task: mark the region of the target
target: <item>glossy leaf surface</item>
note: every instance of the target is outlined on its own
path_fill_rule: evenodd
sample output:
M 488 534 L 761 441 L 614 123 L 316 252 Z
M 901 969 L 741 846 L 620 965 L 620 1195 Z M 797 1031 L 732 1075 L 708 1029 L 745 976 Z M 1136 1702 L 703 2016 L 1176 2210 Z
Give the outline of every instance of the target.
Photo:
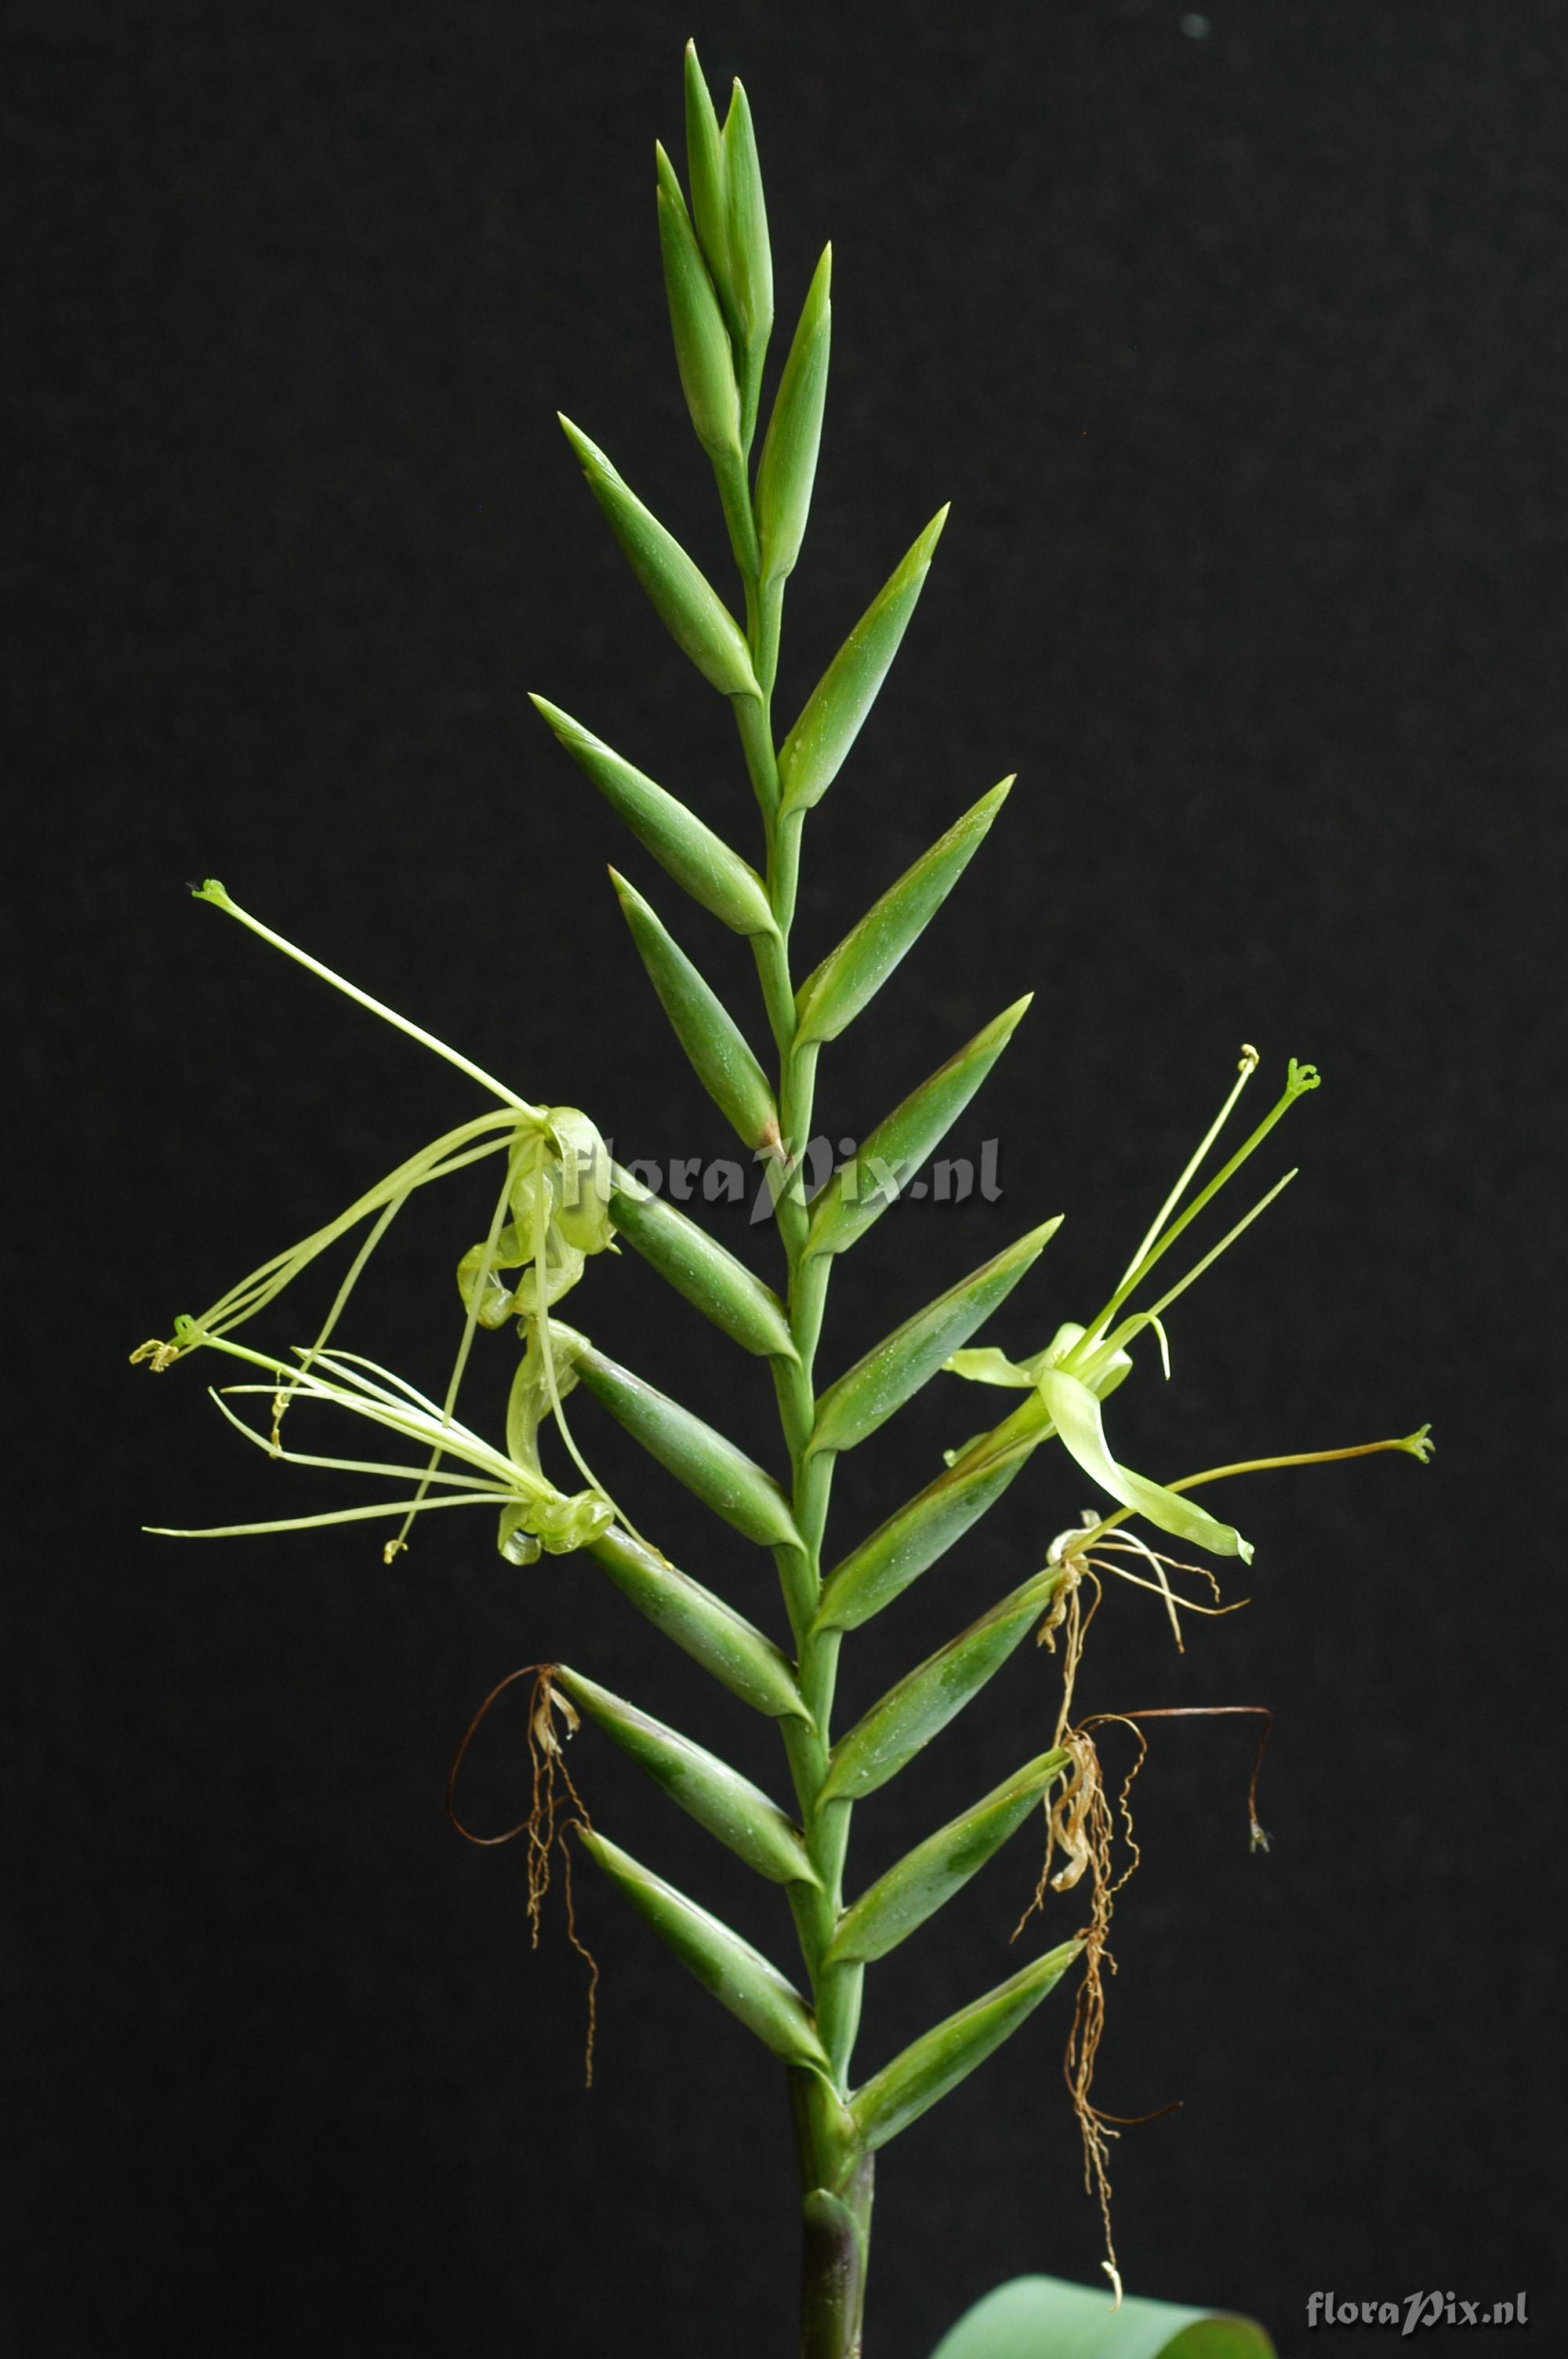
M 858 735 L 893 659 L 919 597 L 947 513 L 945 506 L 921 535 L 847 638 L 808 699 L 779 753 L 778 765 L 784 810 L 815 806 L 831 784 Z
M 875 1961 L 898 1945 L 968 1883 L 1040 1804 L 1045 1790 L 1072 1759 L 1066 1751 L 1055 1750 L 1039 1756 L 982 1799 L 921 1843 L 859 1897 L 841 1919 L 827 1956 L 829 1963 Z
M 645 899 L 612 868 L 611 877 L 643 965 L 685 1052 L 710 1096 L 749 1147 L 754 1148 L 778 1131 L 774 1098 L 753 1051 L 713 990 L 674 940 Z
M 826 1580 L 816 1622 L 820 1628 L 854 1629 L 881 1611 L 934 1563 L 982 1516 L 1020 1472 L 1035 1445 L 1029 1441 L 975 1469 L 946 1472 L 900 1508 L 834 1569 Z
M 732 1442 L 697 1417 L 583 1341 L 576 1338 L 573 1365 L 580 1384 L 662 1464 L 728 1524 L 758 1545 L 800 1545 L 787 1499 L 776 1483 Z
M 797 1042 L 832 1040 L 860 1013 L 903 958 L 952 889 L 984 839 L 1013 782 L 1009 777 L 987 794 L 933 845 L 874 905 L 803 984 L 796 998 Z
M 776 1883 L 819 1884 L 798 1829 L 761 1789 L 714 1755 L 567 1665 L 556 1666 L 554 1680 L 579 1708 L 688 1814 L 763 1877 Z
M 759 388 L 773 318 L 773 266 L 763 190 L 752 117 L 743 85 L 736 80 L 722 131 L 726 247 L 741 381 L 742 438 L 749 447 L 755 420 Z
M 658 224 L 667 299 L 679 373 L 694 429 L 709 456 L 741 455 L 741 406 L 730 335 L 718 296 L 691 223 L 676 177 L 662 146 L 656 146 Z
M 587 1551 L 629 1603 L 733 1694 L 767 1718 L 810 1720 L 789 1662 L 774 1643 L 721 1599 L 618 1527 L 591 1543 Z
M 909 1673 L 884 1695 L 833 1748 L 823 1799 L 855 1799 L 874 1791 L 891 1778 L 935 1736 L 1001 1668 L 1048 1606 L 1064 1575 L 1054 1567 L 1034 1576 Z
M 957 2085 L 1016 2030 L 1054 1987 L 1080 1953 L 1082 1944 L 1075 1939 L 1046 1953 L 998 1987 L 923 2035 L 855 2094 L 849 2108 L 864 2144 L 872 2151 L 887 2143 Z
M 679 1293 L 747 1351 L 761 1356 L 796 1356 L 784 1310 L 777 1295 L 696 1222 L 663 1197 L 641 1187 L 629 1174 L 619 1170 L 609 1210 L 612 1225 Z
M 831 321 L 831 247 L 825 248 L 810 286 L 773 403 L 757 476 L 756 506 L 763 580 L 781 580 L 794 570 L 804 539 L 818 459 L 829 362 Z
M 1239 2317 L 1127 2296 L 1118 2310 L 1108 2288 L 1092 2288 L 1043 2277 L 1028 2277 L 1000 2286 L 967 2314 L 940 2342 L 931 2359 L 1273 2359 L 1274 2346 L 1259 2324 Z
M 925 1385 L 952 1351 L 989 1316 L 1027 1272 L 1060 1224 L 1060 1216 L 1044 1223 L 977 1269 L 900 1326 L 827 1389 L 818 1401 L 809 1451 L 847 1451 L 865 1440 Z
M 560 421 L 589 484 L 632 569 L 672 636 L 708 679 L 726 696 L 760 695 L 744 636 L 720 599 L 685 549 L 631 491 L 603 451 L 564 416 Z
M 975 1094 L 1002 1052 L 1033 996 L 1029 994 L 1004 1011 L 934 1073 L 876 1126 L 857 1153 L 838 1169 L 813 1202 L 806 1251 L 810 1254 L 843 1252 L 893 1202 Z
M 774 1966 L 737 1933 L 605 1838 L 577 1822 L 576 1836 L 598 1865 L 701 1984 L 767 2046 L 787 2062 L 825 2073 L 828 2066 L 810 2014 L 798 1992 Z
M 690 897 L 739 934 L 776 931 L 764 885 L 752 866 L 679 799 L 651 780 L 579 723 L 535 693 L 530 700 L 557 737 L 649 852 Z
M 687 40 L 685 55 L 685 117 L 687 169 L 694 228 L 720 299 L 727 301 L 730 280 L 725 209 L 722 139 L 713 103 L 698 59 L 695 42 Z

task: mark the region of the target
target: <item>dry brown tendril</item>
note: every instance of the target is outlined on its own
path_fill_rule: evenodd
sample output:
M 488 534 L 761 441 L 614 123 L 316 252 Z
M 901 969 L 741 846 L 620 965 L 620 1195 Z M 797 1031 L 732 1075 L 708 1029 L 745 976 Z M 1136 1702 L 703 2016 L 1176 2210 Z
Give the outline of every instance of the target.
M 542 1908 L 550 1883 L 552 1851 L 560 1848 L 568 1940 L 588 1964 L 589 1972 L 584 2085 L 592 2087 L 597 1990 L 600 1971 L 575 1925 L 571 1853 L 565 1837 L 570 1825 L 577 1822 L 591 1832 L 591 1821 L 572 1779 L 551 1715 L 560 1712 L 568 1738 L 579 1726 L 579 1714 L 554 1682 L 555 1664 L 521 1666 L 492 1690 L 474 1715 L 453 1759 L 447 1784 L 446 1808 L 453 1828 L 476 1847 L 498 1847 L 524 1833 L 527 1837 L 527 1905 L 533 1948 L 538 1947 Z M 531 1805 L 527 1817 L 503 1833 L 489 1837 L 476 1835 L 460 1821 L 453 1802 L 458 1774 L 471 1740 L 493 1704 L 509 1687 L 533 1674 L 527 1727 L 531 1777 Z M 568 1801 L 562 1803 L 556 1791 L 557 1776 L 565 1787 Z
M 1118 1971 L 1107 1943 L 1115 1897 L 1141 1863 L 1129 1796 L 1148 1752 L 1139 1723 L 1166 1717 L 1261 1716 L 1263 1724 L 1248 1791 L 1251 1848 L 1268 1848 L 1268 1838 L 1257 1816 L 1257 1786 L 1273 1715 L 1264 1706 L 1172 1707 L 1090 1715 L 1075 1727 L 1069 1717 L 1087 1627 L 1104 1596 L 1089 1559 L 1067 1553 L 1063 1559 L 1066 1578 L 1037 1639 L 1054 1652 L 1055 1632 L 1064 1629 L 1063 1694 L 1054 1743 L 1070 1756 L 1054 1797 L 1046 1799 L 1046 1851 L 1034 1895 L 1014 1930 L 1013 1940 L 1044 1901 L 1047 1890 L 1070 1891 L 1087 1872 L 1091 1893 L 1089 1922 L 1081 1930 L 1084 1964 L 1064 2056 L 1064 2074 L 1083 2141 L 1086 2190 L 1098 2197 L 1105 2235 L 1105 2268 L 1120 2306 L 1121 2284 L 1112 2234 L 1109 2146 L 1121 2128 L 1150 2121 L 1178 2108 L 1181 2100 L 1138 2117 L 1114 2116 L 1093 2105 L 1090 2091 L 1105 2022 L 1104 1974 Z M 1130 1857 L 1120 1875 L 1113 1875 L 1114 1815 L 1091 1730 L 1112 1723 L 1130 1728 L 1139 1750 L 1115 1798 Z M 1086 1581 L 1095 1593 L 1086 1612 L 1080 1593 Z M 1063 1864 L 1053 1874 L 1053 1862 L 1060 1853 Z

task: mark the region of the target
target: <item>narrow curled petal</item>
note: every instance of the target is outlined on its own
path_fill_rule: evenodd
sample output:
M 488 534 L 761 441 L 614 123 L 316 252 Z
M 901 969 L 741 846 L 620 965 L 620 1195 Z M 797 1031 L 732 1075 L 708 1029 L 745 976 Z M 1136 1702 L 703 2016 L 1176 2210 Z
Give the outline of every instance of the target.
M 1079 1379 L 1057 1370 L 1047 1370 L 1039 1378 L 1040 1392 L 1065 1447 L 1086 1473 L 1120 1504 L 1134 1510 L 1159 1528 L 1222 1555 L 1237 1556 L 1250 1563 L 1253 1549 L 1233 1527 L 1221 1523 L 1184 1497 L 1123 1467 L 1111 1457 L 1104 1434 L 1099 1399 Z
M 1033 1387 L 1036 1379 L 1026 1368 L 1012 1361 L 996 1346 L 965 1348 L 952 1353 L 943 1364 L 944 1371 L 969 1380 L 994 1386 L 1027 1390 Z

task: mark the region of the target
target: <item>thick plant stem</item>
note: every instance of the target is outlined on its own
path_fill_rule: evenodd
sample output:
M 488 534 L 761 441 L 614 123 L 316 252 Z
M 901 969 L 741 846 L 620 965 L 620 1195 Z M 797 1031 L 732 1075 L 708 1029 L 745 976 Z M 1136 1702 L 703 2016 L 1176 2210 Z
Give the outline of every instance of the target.
M 808 2074 L 794 2073 L 792 2089 L 801 2179 L 803 2233 L 801 2306 L 801 2359 L 860 2359 L 875 2158 L 838 2134 L 838 2125 L 828 2119 L 820 2083 L 810 2089 Z
M 874 2159 L 868 2152 L 860 2157 L 841 2196 L 818 2188 L 803 2197 L 802 2359 L 860 2359 Z

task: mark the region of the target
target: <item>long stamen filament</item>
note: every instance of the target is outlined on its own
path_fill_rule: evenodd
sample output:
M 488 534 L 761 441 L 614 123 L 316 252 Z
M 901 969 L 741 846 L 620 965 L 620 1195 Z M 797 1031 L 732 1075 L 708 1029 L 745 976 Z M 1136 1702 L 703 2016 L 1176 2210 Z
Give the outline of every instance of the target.
M 1202 1471 L 1162 1486 L 1171 1491 L 1182 1494 L 1213 1482 L 1252 1472 L 1316 1464 L 1392 1451 L 1409 1453 L 1424 1463 L 1435 1445 L 1428 1439 L 1430 1429 L 1424 1426 L 1412 1435 L 1326 1451 L 1281 1454 L 1236 1462 Z M 1123 1507 L 1086 1531 L 1080 1538 L 1075 1534 L 1076 1553 L 1100 1542 L 1106 1535 L 1116 1530 L 1138 1511 L 1133 1507 Z
M 1083 1355 L 1097 1344 L 1116 1312 L 1183 1233 L 1259 1147 L 1299 1096 L 1317 1086 L 1317 1076 L 1313 1067 L 1298 1067 L 1292 1059 L 1285 1091 L 1260 1124 L 1186 1209 L 1134 1265 L 1087 1331 L 1075 1351 Z
M 367 1462 L 297 1451 L 276 1445 L 229 1408 L 222 1393 L 211 1386 L 208 1394 L 222 1415 L 242 1436 L 269 1457 L 288 1464 L 322 1470 L 417 1481 L 420 1468 L 395 1462 Z M 444 1479 L 453 1485 L 494 1495 L 498 1487 L 492 1476 L 458 1474 L 449 1472 Z M 229 1395 L 265 1393 L 265 1386 L 226 1386 Z
M 477 1329 L 479 1307 L 494 1265 L 500 1236 L 509 1201 L 516 1159 L 515 1150 L 508 1159 L 506 1178 L 494 1207 L 481 1265 L 466 1307 L 465 1322 L 441 1410 L 441 1423 L 444 1430 L 452 1420 L 456 1401 Z M 408 1516 L 384 1553 L 388 1564 L 405 1548 L 416 1507 L 411 1506 Z M 429 1462 L 416 1495 L 416 1502 L 422 1498 L 440 1462 L 443 1452 L 439 1441 L 433 1448 Z
M 1090 1380 L 1141 1331 L 1150 1325 L 1159 1326 L 1160 1316 L 1227 1250 L 1299 1174 L 1294 1168 L 1284 1175 L 1181 1279 L 1149 1310 L 1132 1315 L 1107 1337 L 1088 1366 L 1085 1380 Z M 1169 1373 L 1168 1348 L 1160 1331 L 1167 1376 Z
M 1211 1125 L 1181 1174 L 1132 1256 L 1120 1283 L 1126 1283 L 1155 1244 L 1213 1144 L 1223 1130 L 1241 1093 L 1260 1061 L 1260 1053 L 1250 1043 L 1242 1043 L 1238 1076 Z
M 522 1099 L 481 1068 L 436 1037 L 366 993 L 236 905 L 218 879 L 207 879 L 193 896 L 219 908 L 297 963 L 455 1067 L 509 1106 L 542 1124 L 546 1121 L 545 1111 Z
M 206 1334 L 223 1332 L 251 1318 L 287 1286 L 320 1254 L 372 1213 L 381 1212 L 388 1202 L 503 1149 L 507 1137 L 493 1137 L 457 1154 L 450 1150 L 489 1130 L 516 1131 L 514 1116 L 498 1110 L 458 1127 L 406 1160 L 335 1219 L 301 1242 L 276 1255 L 228 1290 L 195 1324 Z

